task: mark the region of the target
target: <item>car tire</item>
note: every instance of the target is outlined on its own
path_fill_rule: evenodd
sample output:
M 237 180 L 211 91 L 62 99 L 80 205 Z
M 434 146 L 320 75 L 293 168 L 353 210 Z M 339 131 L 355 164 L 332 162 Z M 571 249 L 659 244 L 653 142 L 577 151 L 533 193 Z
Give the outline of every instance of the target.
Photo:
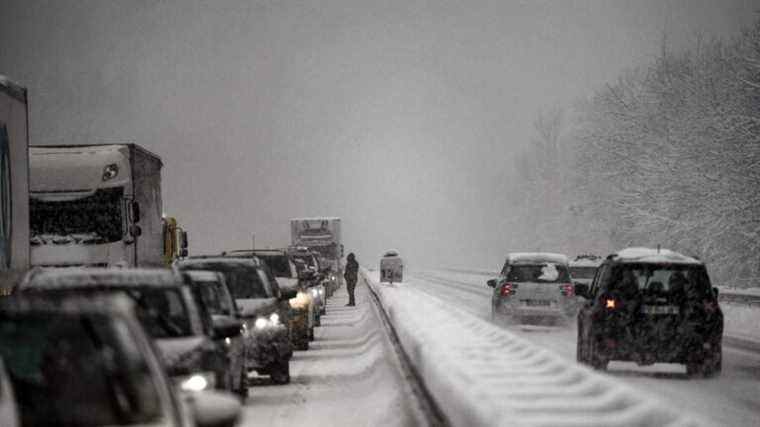
M 310 328 L 309 331 L 307 344 L 310 341 L 314 341 L 315 337 L 314 328 Z
M 716 376 L 720 374 L 722 370 L 722 346 L 719 344 L 716 350 L 714 351 L 702 361 L 687 363 L 686 366 L 687 375 L 690 377 L 701 377 L 708 378 Z
M 321 314 L 320 314 L 316 316 L 315 319 L 314 325 L 317 327 L 320 327 L 321 325 Z
M 600 357 L 597 351 L 594 338 L 590 338 L 587 343 L 586 348 L 588 352 L 585 356 L 587 362 L 593 369 L 603 371 L 607 370 L 608 362 L 605 358 Z
M 289 361 L 286 359 L 282 360 L 279 360 L 273 363 L 269 368 L 269 373 L 272 383 L 280 385 L 291 383 L 290 382 Z

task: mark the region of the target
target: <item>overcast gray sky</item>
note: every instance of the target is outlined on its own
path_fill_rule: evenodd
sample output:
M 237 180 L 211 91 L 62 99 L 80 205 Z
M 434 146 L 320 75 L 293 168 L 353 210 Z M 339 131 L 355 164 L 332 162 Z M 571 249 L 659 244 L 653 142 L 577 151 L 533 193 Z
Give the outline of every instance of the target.
M 46 1 L 3 0 L 0 15 L 0 72 L 30 88 L 32 144 L 134 141 L 159 154 L 164 162 L 164 211 L 178 218 L 191 233 L 191 250 L 196 253 L 248 246 L 254 231 L 261 246 L 283 246 L 289 242 L 289 217 L 326 215 L 343 217 L 345 244 L 366 263 L 391 246 L 403 251 L 413 264 L 495 266 L 509 248 L 508 201 L 504 199 L 514 152 L 528 142 L 537 109 L 568 104 L 616 77 L 623 69 L 646 62 L 658 53 L 664 30 L 672 47 L 682 46 L 698 32 L 711 36 L 730 36 L 752 21 L 760 4 L 749 0 L 679 1 L 377 1 L 335 0 L 331 1 L 69 0 Z

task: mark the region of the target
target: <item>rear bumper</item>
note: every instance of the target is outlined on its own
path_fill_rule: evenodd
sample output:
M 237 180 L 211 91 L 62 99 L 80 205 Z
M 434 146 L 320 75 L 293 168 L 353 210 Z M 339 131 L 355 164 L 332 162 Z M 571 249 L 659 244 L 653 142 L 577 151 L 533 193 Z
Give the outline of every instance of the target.
M 293 347 L 290 341 L 287 327 L 280 325 L 275 327 L 270 327 L 263 330 L 256 330 L 249 333 L 245 340 L 246 368 L 249 370 L 265 368 L 274 362 L 292 357 L 293 351 Z
M 690 362 L 700 361 L 710 357 L 721 350 L 722 334 L 714 336 L 685 335 L 663 338 L 652 336 L 634 338 L 628 333 L 601 335 L 595 338 L 597 357 L 610 361 L 631 361 L 643 366 L 655 363 L 677 363 L 684 364 Z
M 554 304 L 547 306 L 529 306 L 522 301 L 503 298 L 498 298 L 494 303 L 494 312 L 500 315 L 519 317 L 553 317 L 562 318 L 572 316 L 576 310 L 576 306 L 569 302 L 559 301 Z

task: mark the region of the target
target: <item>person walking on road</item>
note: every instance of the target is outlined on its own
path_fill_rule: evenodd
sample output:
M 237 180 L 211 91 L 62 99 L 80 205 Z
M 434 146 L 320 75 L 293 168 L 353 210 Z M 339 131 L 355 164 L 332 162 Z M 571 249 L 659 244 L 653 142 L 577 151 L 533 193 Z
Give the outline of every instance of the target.
M 355 288 L 358 278 L 358 273 L 359 265 L 355 258 L 355 256 L 352 252 L 347 257 L 347 261 L 344 274 L 344 277 L 346 281 L 349 300 L 347 306 L 355 306 L 355 301 L 354 292 Z

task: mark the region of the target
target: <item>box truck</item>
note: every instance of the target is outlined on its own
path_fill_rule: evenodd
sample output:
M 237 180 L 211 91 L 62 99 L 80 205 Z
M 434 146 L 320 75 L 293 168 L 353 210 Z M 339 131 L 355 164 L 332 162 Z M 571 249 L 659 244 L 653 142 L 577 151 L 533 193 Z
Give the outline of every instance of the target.
M 343 246 L 341 242 L 341 222 L 340 218 L 332 217 L 316 217 L 314 218 L 297 218 L 291 219 L 291 245 L 297 247 L 306 247 L 319 253 L 322 267 L 329 267 L 334 274 L 340 280 L 342 269 L 341 259 L 343 255 Z
M 30 206 L 31 266 L 50 267 L 78 266 L 83 267 L 165 267 L 162 210 L 161 181 L 162 162 L 159 157 L 136 144 L 33 146 L 30 150 Z
M 8 294 L 15 283 L 25 273 L 29 266 L 29 172 L 28 151 L 29 141 L 27 89 L 0 75 L 0 294 Z

